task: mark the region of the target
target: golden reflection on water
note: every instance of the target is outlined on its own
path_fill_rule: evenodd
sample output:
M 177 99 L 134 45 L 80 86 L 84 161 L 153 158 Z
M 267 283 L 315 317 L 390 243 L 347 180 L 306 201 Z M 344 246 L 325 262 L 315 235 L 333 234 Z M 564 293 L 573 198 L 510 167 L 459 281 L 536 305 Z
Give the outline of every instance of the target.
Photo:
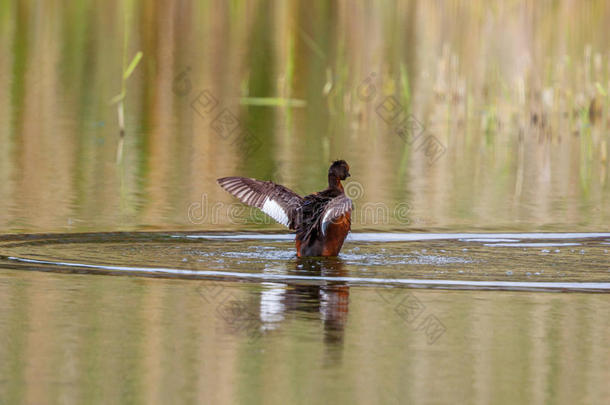
M 265 293 L 279 286 L 149 279 L 3 271 L 0 280 L 0 303 L 4 309 L 0 317 L 0 368 L 2 399 L 8 403 L 191 402 L 297 402 L 312 398 L 360 403 L 383 402 L 405 402 L 446 403 L 462 398 L 474 403 L 600 403 L 609 395 L 607 381 L 610 376 L 608 344 L 610 306 L 605 295 L 497 292 L 461 292 L 401 289 L 400 294 L 414 294 L 427 311 L 440 319 L 447 330 L 432 344 L 417 323 L 400 316 L 395 305 L 385 300 L 382 291 L 376 288 L 349 288 L 345 286 L 284 286 L 274 319 L 264 305 Z M 224 295 L 244 305 L 257 318 L 260 327 L 255 330 L 240 326 L 223 311 Z M 202 291 L 214 292 L 219 286 L 221 293 L 202 295 Z
M 135 229 L 241 229 L 271 225 L 234 223 L 227 214 L 201 222 L 188 216 L 189 207 L 207 197 L 209 204 L 234 202 L 213 183 L 216 177 L 238 174 L 280 181 L 303 193 L 323 188 L 328 161 L 339 156 L 348 160 L 363 191 L 355 207 L 381 202 L 390 208 L 385 218 L 354 223 L 354 229 L 509 229 L 598 230 L 609 227 L 608 143 L 609 25 L 610 7 L 606 1 L 568 2 L 433 3 L 417 1 L 372 4 L 347 2 L 223 2 L 128 3 L 87 1 L 65 4 L 8 1 L 0 13 L 0 93 L 0 105 L 0 225 L 1 231 L 59 231 Z M 120 91 L 124 32 L 128 33 L 128 57 L 141 50 L 144 57 L 127 84 L 126 115 L 127 128 L 123 163 L 115 164 L 118 135 L 116 108 L 107 102 Z M 431 164 L 426 147 L 401 132 L 397 120 L 386 123 L 389 97 L 400 105 L 391 113 L 410 114 L 424 127 L 425 139 L 437 140 L 444 152 Z M 412 209 L 409 222 L 396 219 L 393 207 L 407 201 Z M 221 112 L 237 120 L 221 129 L 212 123 Z M 204 89 L 216 102 L 214 109 L 201 108 Z M 124 14 L 132 16 L 126 32 Z
M 354 230 L 535 231 L 606 231 L 610 225 L 609 184 L 610 5 L 607 1 L 463 2 L 392 1 L 376 3 L 349 1 L 227 1 L 131 2 L 85 0 L 67 3 L 0 0 L 0 232 L 61 232 L 151 229 L 281 229 L 267 222 L 253 221 L 213 182 L 218 176 L 241 175 L 278 181 L 303 194 L 323 188 L 329 161 L 340 157 L 350 162 L 356 208 Z M 609 307 L 606 295 L 497 292 L 396 291 L 440 321 L 446 331 L 435 341 L 379 288 L 365 287 L 199 282 L 1 270 L 0 281 L 0 403 L 231 402 L 292 403 L 317 398 L 345 402 L 601 403 L 610 396 Z M 109 102 L 121 89 L 124 34 L 128 34 L 128 58 L 140 50 L 145 55 L 127 83 L 125 147 L 122 163 L 116 163 L 118 136 L 116 107 Z M 219 302 L 202 297 L 202 291 L 219 287 L 236 305 L 219 312 Z M 225 316 L 245 307 L 255 330 Z M 423 147 L 423 138 L 437 142 Z

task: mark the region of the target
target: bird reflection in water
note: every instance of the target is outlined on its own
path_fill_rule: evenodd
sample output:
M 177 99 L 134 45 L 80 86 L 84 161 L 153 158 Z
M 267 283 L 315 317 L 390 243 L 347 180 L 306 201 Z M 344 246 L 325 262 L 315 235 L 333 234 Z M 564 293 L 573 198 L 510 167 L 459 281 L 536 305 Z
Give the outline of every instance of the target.
M 317 313 L 324 326 L 324 340 L 329 346 L 342 347 L 344 338 L 344 332 L 348 316 L 349 296 L 349 285 L 343 281 L 320 281 L 316 280 L 309 283 L 302 281 L 290 284 L 282 283 L 264 283 L 266 289 L 262 292 L 260 314 L 265 329 L 270 330 L 279 328 L 285 319 L 291 317 L 302 317 Z M 304 276 L 342 277 L 346 275 L 343 262 L 338 258 L 298 258 L 293 269 L 288 270 L 286 274 Z

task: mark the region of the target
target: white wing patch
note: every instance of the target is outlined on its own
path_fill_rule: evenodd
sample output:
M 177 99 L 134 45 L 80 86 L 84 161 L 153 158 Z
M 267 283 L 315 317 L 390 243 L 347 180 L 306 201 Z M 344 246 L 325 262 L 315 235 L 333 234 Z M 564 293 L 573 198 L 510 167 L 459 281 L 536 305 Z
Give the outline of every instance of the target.
M 329 218 L 332 214 L 332 210 L 330 210 L 326 212 L 322 220 L 322 234 L 324 235 L 326 234 L 326 230 L 331 221 L 330 222 Z
M 271 199 L 267 197 L 261 209 L 263 212 L 278 222 L 286 226 L 289 226 L 289 219 L 286 213 L 281 206 Z

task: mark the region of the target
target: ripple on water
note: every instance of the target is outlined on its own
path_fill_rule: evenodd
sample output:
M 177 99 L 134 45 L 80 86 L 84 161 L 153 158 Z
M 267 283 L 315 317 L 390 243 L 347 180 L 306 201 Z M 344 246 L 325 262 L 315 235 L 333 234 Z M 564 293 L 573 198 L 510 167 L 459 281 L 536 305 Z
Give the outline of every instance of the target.
M 568 234 L 548 233 L 526 234 L 388 234 L 352 233 L 339 259 L 330 259 L 304 263 L 295 257 L 292 234 L 263 234 L 115 233 L 111 234 L 8 236 L 0 238 L 0 267 L 53 271 L 74 271 L 95 273 L 132 274 L 195 278 L 220 278 L 230 280 L 254 279 L 263 282 L 320 283 L 343 282 L 355 285 L 384 284 L 411 287 L 442 288 L 576 290 L 585 291 L 610 291 L 607 242 L 610 234 Z M 562 246 L 578 246 L 583 249 L 542 249 Z

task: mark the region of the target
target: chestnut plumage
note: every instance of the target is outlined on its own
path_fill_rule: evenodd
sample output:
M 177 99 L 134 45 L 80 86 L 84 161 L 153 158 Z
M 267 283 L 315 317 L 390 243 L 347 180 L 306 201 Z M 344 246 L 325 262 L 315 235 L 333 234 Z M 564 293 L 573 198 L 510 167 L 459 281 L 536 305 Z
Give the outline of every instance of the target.
M 240 177 L 225 177 L 217 180 L 220 186 L 233 195 L 245 204 L 258 208 L 278 222 L 292 230 L 296 230 L 296 248 L 298 256 L 337 256 L 351 227 L 351 213 L 353 206 L 352 202 L 345 194 L 341 181 L 350 176 L 348 164 L 343 160 L 337 160 L 331 164 L 328 173 L 328 187 L 324 190 L 302 197 L 285 187 L 272 182 Z

